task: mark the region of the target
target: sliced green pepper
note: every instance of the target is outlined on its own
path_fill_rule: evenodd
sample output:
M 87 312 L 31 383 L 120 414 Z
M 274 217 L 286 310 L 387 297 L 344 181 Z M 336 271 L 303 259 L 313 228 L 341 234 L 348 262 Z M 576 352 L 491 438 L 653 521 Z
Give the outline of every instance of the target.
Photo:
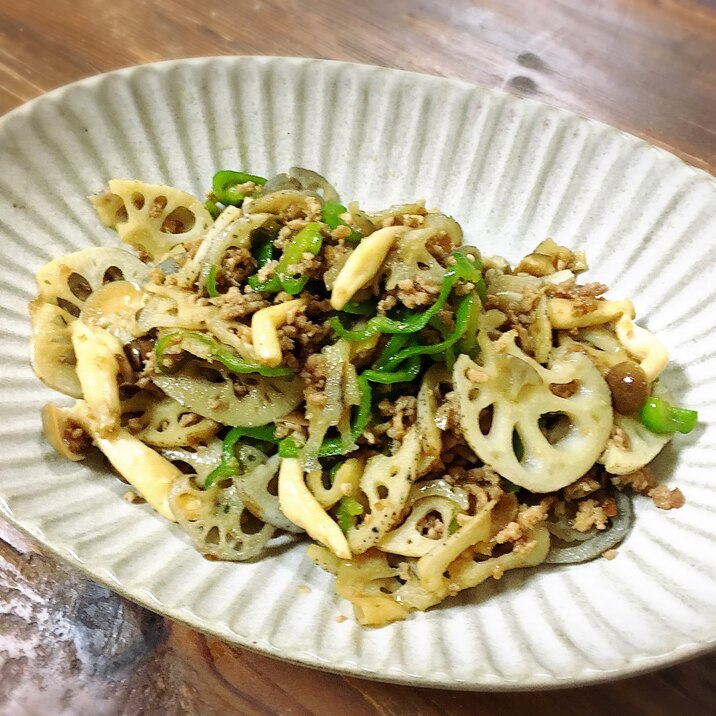
M 385 370 L 395 370 L 398 365 L 405 360 L 421 355 L 433 355 L 441 353 L 454 345 L 463 335 L 468 327 L 474 306 L 480 306 L 479 298 L 474 291 L 460 299 L 455 316 L 455 326 L 452 332 L 441 342 L 428 345 L 417 345 L 405 348 L 394 354 L 389 358 L 385 359 L 381 356 L 381 367 Z
M 208 198 L 205 202 L 204 206 L 214 220 L 218 218 L 222 210 L 213 198 Z
M 340 499 L 336 513 L 337 522 L 341 530 L 345 533 L 355 524 L 357 516 L 363 514 L 363 506 L 354 498 L 349 496 L 345 496 Z
M 479 263 L 472 263 L 462 252 L 456 251 L 453 254 L 456 263 L 446 269 L 439 294 L 435 302 L 427 310 L 420 312 L 414 312 L 406 317 L 398 320 L 384 316 L 373 316 L 364 328 L 356 330 L 350 330 L 345 328 L 338 317 L 331 318 L 331 325 L 333 329 L 340 337 L 350 341 L 359 341 L 366 340 L 377 333 L 395 334 L 408 333 L 414 333 L 424 328 L 433 317 L 441 311 L 458 279 L 478 284 L 481 279 L 481 268 Z
M 351 429 L 351 437 L 354 441 L 363 433 L 370 419 L 372 404 L 372 390 L 365 374 L 360 374 L 357 379 L 361 394 L 361 400 L 355 415 Z M 324 439 L 318 454 L 319 457 L 329 457 L 342 455 L 347 452 L 346 446 L 340 437 Z M 297 458 L 300 453 L 300 447 L 293 438 L 289 437 L 279 442 L 279 456 Z
M 332 201 L 326 201 L 322 210 L 322 221 L 328 225 L 330 229 L 334 229 L 346 223 L 340 218 L 340 215 L 346 212 L 347 208 L 338 202 Z
M 375 365 L 376 370 L 389 370 L 394 358 L 411 338 L 411 334 L 393 334 L 386 345 Z
M 265 377 L 279 377 L 293 375 L 291 369 L 278 367 L 274 368 L 246 361 L 233 351 L 208 336 L 197 331 L 181 330 L 164 335 L 156 341 L 154 349 L 157 365 L 160 371 L 166 373 L 172 373 L 179 369 L 180 365 L 169 367 L 164 364 L 164 355 L 169 347 L 178 342 L 186 340 L 194 341 L 200 344 L 203 350 L 201 356 L 209 360 L 216 360 L 233 372 L 240 374 L 257 373 Z
M 268 179 L 246 173 L 228 170 L 223 170 L 216 173 L 212 180 L 212 191 L 217 201 L 225 205 L 240 206 L 247 195 L 238 190 L 238 186 L 250 182 L 261 186 L 265 184 Z
M 219 294 L 216 285 L 216 276 L 218 268 L 216 264 L 211 265 L 207 276 L 206 285 L 207 292 L 210 297 L 217 297 Z
M 347 212 L 347 208 L 338 202 L 332 201 L 326 201 L 322 210 L 322 221 L 332 230 L 342 225 L 349 226 L 340 216 Z M 351 234 L 345 240 L 351 243 L 356 243 L 360 241 L 362 237 L 361 233 L 351 227 Z
M 371 316 L 375 314 L 376 304 L 374 301 L 368 300 L 361 302 L 357 302 L 349 301 L 343 306 L 342 311 L 349 314 L 354 315 Z
M 273 236 L 267 234 L 263 234 L 254 247 L 252 252 L 259 268 L 262 268 L 268 264 L 273 258 L 274 249 Z
M 479 293 L 476 286 L 476 291 L 479 299 L 472 302 L 466 328 L 461 338 L 455 346 L 457 354 L 466 354 L 473 359 L 479 351 L 479 347 L 477 343 L 478 324 L 482 311 L 482 303 L 484 299 Z
M 261 427 L 234 427 L 226 435 L 222 443 L 222 455 L 220 464 L 208 474 L 203 485 L 203 489 L 208 489 L 217 481 L 237 474 L 239 470 L 239 465 L 236 458 L 235 449 L 236 442 L 242 438 L 247 437 L 266 442 L 277 442 L 275 436 L 275 427 L 272 423 Z
M 276 266 L 273 277 L 264 283 L 259 283 L 256 275 L 249 277 L 248 281 L 253 290 L 268 292 L 276 292 L 283 290 L 292 295 L 296 295 L 302 291 L 308 280 L 308 276 L 295 277 L 289 271 L 289 267 L 302 263 L 304 253 L 319 254 L 322 244 L 322 238 L 320 224 L 314 222 L 308 224 L 291 239 L 286 244 L 281 258 Z
M 697 411 L 672 406 L 666 401 L 655 396 L 650 396 L 641 410 L 641 422 L 651 431 L 657 433 L 669 433 L 678 432 L 686 434 L 692 431 L 696 424 L 698 419 Z

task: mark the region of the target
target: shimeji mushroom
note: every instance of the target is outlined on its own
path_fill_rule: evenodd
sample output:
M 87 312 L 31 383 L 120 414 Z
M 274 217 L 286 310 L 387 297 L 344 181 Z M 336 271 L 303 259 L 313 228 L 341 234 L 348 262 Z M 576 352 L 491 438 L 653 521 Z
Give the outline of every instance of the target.
M 278 484 L 278 493 L 280 508 L 284 515 L 298 526 L 306 530 L 310 537 L 324 545 L 334 554 L 342 559 L 351 559 L 351 552 L 345 537 L 339 526 L 326 512 L 307 487 L 305 481 L 303 468 L 300 461 L 295 458 L 284 458 L 281 462 Z
M 454 366 L 454 382 L 459 401 L 461 427 L 467 442 L 480 459 L 510 481 L 533 492 L 545 493 L 558 490 L 584 475 L 603 452 L 612 428 L 613 414 L 609 389 L 604 379 L 586 355 L 565 351 L 555 350 L 549 368 L 542 367 L 516 346 L 514 332 L 504 334 L 498 341 L 492 342 L 485 331 L 480 331 L 481 367 L 465 355 L 459 357 Z M 544 418 L 557 418 L 563 423 L 561 433 L 551 439 L 542 431 Z M 562 398 L 550 390 L 551 385 L 572 387 L 573 392 Z

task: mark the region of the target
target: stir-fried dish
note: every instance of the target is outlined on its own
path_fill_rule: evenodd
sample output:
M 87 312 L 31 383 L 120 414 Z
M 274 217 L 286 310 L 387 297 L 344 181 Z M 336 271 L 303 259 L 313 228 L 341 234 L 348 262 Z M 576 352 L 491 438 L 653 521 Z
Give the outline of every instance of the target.
M 646 466 L 676 432 L 690 432 L 697 413 L 673 406 L 659 378 L 669 359 L 661 341 L 636 323 L 632 301 L 605 299 L 606 285 L 579 281 L 587 266 L 584 255 L 546 239 L 514 266 L 465 243 L 456 220 L 419 202 L 371 212 L 342 202 L 333 186 L 313 171 L 294 168 L 269 180 L 240 172 L 218 171 L 206 202 L 172 187 L 112 179 L 108 191 L 91 198 L 100 219 L 134 250 L 98 246 L 58 258 L 37 272 L 38 295 L 31 305 L 34 370 L 46 384 L 77 400 L 68 408 L 49 403 L 42 412 L 47 439 L 62 456 L 77 461 L 98 448 L 129 487 L 126 499 L 147 504 L 180 527 L 208 559 L 250 560 L 304 533 L 314 541 L 307 551 L 314 562 L 335 575 L 336 593 L 351 601 L 360 623 L 384 625 L 516 568 L 613 556 L 633 520 L 629 490 L 647 494 L 663 509 L 683 504 L 681 491 L 658 484 Z

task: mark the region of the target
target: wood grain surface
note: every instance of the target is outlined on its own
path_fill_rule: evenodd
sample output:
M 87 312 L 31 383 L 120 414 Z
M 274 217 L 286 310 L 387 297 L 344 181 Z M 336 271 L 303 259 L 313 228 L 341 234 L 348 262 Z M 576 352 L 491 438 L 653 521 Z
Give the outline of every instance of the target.
M 159 60 L 201 55 L 254 54 L 310 56 L 370 63 L 452 77 L 497 86 L 605 121 L 671 150 L 696 166 L 716 170 L 716 3 L 667 0 L 510 0 L 506 1 L 346 0 L 155 0 L 0 0 L 0 114 L 61 84 L 120 67 Z M 10 528 L 0 525 L 0 714 L 343 714 L 575 714 L 663 715 L 716 713 L 715 654 L 651 674 L 615 683 L 556 692 L 513 694 L 477 694 L 389 685 L 318 672 L 234 648 L 158 617 L 90 582 L 45 555 Z

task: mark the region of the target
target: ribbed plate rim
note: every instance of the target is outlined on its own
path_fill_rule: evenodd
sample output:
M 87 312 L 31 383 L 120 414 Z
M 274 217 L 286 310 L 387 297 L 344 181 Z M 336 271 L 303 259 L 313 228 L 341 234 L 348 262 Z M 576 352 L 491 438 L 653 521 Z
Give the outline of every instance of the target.
M 0 513 L 7 521 L 39 543 L 46 550 L 62 561 L 81 571 L 86 576 L 146 608 L 235 645 L 303 666 L 389 683 L 406 683 L 428 687 L 482 691 L 519 691 L 537 689 L 553 689 L 600 683 L 652 671 L 708 652 L 716 646 L 716 638 L 684 643 L 673 649 L 654 655 L 634 656 L 615 668 L 600 669 L 589 666 L 562 678 L 547 674 L 533 674 L 527 679 L 485 678 L 478 674 L 474 680 L 417 678 L 406 672 L 385 674 L 373 672 L 358 661 L 330 664 L 311 653 L 302 652 L 286 653 L 266 642 L 253 641 L 236 633 L 226 624 L 219 626 L 206 621 L 184 608 L 173 608 L 162 604 L 141 589 L 127 590 L 116 580 L 100 569 L 94 570 L 75 556 L 70 546 L 53 542 L 39 529 L 25 525 L 11 511 L 0 495 Z M 8 122 L 33 110 L 36 104 L 61 101 L 64 95 L 78 87 L 92 88 L 110 76 L 127 78 L 153 71 L 166 72 L 179 65 L 200 66 L 216 62 L 239 67 L 243 64 L 291 64 L 297 67 L 311 65 L 327 65 L 364 73 L 379 71 L 414 81 L 444 86 L 450 85 L 458 89 L 502 97 L 513 103 L 525 103 L 564 117 L 569 117 L 621 136 L 625 140 L 675 161 L 716 192 L 716 177 L 702 169 L 689 165 L 671 152 L 615 127 L 534 99 L 517 97 L 501 89 L 457 79 L 372 65 L 302 57 L 260 56 L 245 55 L 196 57 L 135 65 L 92 76 L 58 87 L 23 104 L 0 118 L 0 130 Z

